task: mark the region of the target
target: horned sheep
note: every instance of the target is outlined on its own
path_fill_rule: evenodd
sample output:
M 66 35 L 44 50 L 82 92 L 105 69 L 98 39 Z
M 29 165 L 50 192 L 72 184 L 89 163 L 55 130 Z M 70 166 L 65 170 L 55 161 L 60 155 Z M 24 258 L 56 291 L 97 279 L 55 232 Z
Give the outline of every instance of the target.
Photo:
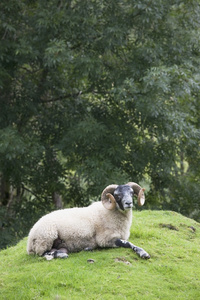
M 137 183 L 130 182 L 124 185 L 119 185 L 113 184 L 106 187 L 103 191 L 101 197 L 101 201 L 94 203 L 87 207 L 77 208 L 78 207 L 59 210 L 49 213 L 38 220 L 30 231 L 28 238 L 27 249 L 28 254 L 37 254 L 45 257 L 49 260 L 56 257 L 67 258 L 69 253 L 84 250 L 92 250 L 97 248 L 114 247 L 121 247 L 130 248 L 142 258 L 148 259 L 150 256 L 145 250 L 135 245 L 128 241 L 132 219 L 133 195 L 136 194 L 138 198 L 138 204 L 143 205 L 145 201 L 144 190 Z

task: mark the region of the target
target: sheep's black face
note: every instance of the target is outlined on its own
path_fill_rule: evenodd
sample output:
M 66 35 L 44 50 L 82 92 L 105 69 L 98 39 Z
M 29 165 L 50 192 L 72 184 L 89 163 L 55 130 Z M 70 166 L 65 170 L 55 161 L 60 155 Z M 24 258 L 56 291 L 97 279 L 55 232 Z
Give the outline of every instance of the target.
M 128 210 L 132 208 L 133 206 L 133 198 L 134 192 L 132 188 L 128 185 L 119 185 L 114 192 L 114 196 L 116 201 L 118 205 L 121 210 Z

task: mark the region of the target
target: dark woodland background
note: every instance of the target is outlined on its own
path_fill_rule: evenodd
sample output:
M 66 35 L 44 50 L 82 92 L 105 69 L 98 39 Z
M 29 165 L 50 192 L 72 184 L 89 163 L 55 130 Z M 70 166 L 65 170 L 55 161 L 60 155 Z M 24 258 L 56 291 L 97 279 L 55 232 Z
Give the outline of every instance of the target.
M 88 205 L 92 200 L 99 200 L 101 192 L 105 186 L 112 183 L 121 184 L 130 181 L 134 181 L 146 187 L 146 202 L 145 209 L 162 209 L 173 210 L 200 221 L 200 167 L 200 94 L 199 90 L 200 80 L 200 1 L 176 0 L 161 1 L 103 0 L 76 0 L 72 1 L 40 0 L 1 0 L 0 5 L 0 249 L 14 243 L 27 234 L 30 228 L 37 219 L 46 212 L 64 207 Z

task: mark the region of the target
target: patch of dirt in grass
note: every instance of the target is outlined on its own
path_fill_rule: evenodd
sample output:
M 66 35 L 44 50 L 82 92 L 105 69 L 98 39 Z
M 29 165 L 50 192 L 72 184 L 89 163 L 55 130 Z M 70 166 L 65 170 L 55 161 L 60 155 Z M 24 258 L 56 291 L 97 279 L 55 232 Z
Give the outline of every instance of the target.
M 171 224 L 161 224 L 163 223 L 159 224 L 161 226 L 159 227 L 166 228 L 167 228 L 171 230 L 179 231 L 178 227 L 175 226 Z
M 116 259 L 115 257 L 115 262 L 121 262 L 127 265 L 131 265 L 132 264 L 123 257 L 117 257 Z

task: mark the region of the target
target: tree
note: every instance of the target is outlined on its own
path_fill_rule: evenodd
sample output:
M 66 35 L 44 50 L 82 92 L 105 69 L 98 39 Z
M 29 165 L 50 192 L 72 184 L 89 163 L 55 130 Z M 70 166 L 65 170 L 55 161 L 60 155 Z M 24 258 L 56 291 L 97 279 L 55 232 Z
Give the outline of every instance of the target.
M 29 206 L 34 205 L 26 194 L 31 191 L 36 205 L 42 204 L 43 209 L 52 203 L 52 195 L 61 195 L 65 205 L 84 205 L 92 198 L 98 197 L 102 188 L 111 182 L 119 182 L 148 180 L 150 187 L 148 198 L 149 206 L 154 207 L 175 209 L 188 214 L 195 212 L 195 218 L 199 218 L 197 183 L 199 179 L 199 171 L 196 163 L 199 159 L 199 24 L 200 5 L 198 1 L 157 1 L 142 0 L 135 3 L 130 0 L 60 1 L 52 0 L 46 1 L 34 0 L 30 1 L 2 0 L 0 6 L 0 34 L 1 38 L 0 51 L 0 90 L 1 109 L 0 114 L 0 170 L 2 186 L 1 191 L 2 207 L 9 208 L 16 204 Z M 188 185 L 196 192 L 195 200 L 189 205 Z M 184 189 L 184 201 L 177 201 Z M 16 207 L 11 211 L 16 215 Z

